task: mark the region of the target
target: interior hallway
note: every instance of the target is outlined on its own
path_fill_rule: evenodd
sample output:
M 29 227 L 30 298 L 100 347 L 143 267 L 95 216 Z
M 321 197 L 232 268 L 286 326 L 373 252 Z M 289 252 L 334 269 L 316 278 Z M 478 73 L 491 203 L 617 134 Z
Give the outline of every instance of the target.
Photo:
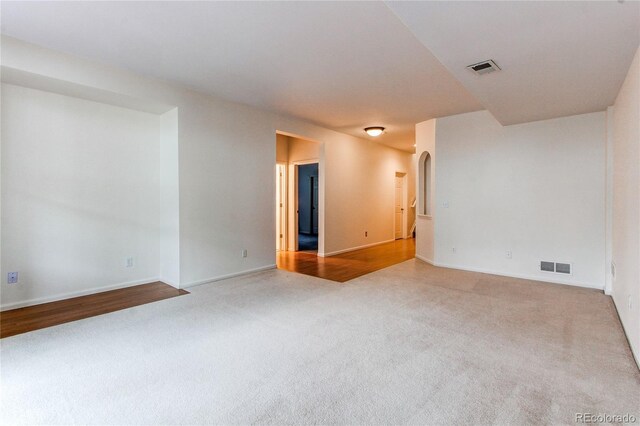
M 415 254 L 415 239 L 401 239 L 391 242 L 328 257 L 318 257 L 315 253 L 303 252 L 281 251 L 277 253 L 277 268 L 339 282 L 345 282 L 350 280 L 407 260 L 414 258 Z

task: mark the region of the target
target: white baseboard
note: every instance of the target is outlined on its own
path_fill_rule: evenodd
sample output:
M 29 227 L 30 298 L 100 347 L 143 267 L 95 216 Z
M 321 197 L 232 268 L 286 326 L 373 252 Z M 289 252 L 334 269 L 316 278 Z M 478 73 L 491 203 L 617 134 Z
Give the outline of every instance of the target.
M 355 247 L 345 249 L 331 252 L 327 253 L 318 253 L 318 257 L 328 257 L 333 256 L 339 254 L 345 253 L 362 249 L 391 242 L 395 241 L 395 239 L 389 239 L 391 240 L 387 240 L 373 243 Z
M 603 286 L 590 283 L 578 283 L 566 280 L 556 280 L 532 275 L 507 273 L 499 271 L 491 270 L 480 268 L 474 268 L 458 265 L 436 263 L 431 260 L 416 254 L 415 257 L 420 260 L 437 267 L 441 267 L 451 269 L 455 269 L 473 272 L 484 273 L 494 275 L 544 282 L 587 288 L 592 289 L 603 290 Z
M 467 266 L 436 263 L 434 261 L 433 265 L 439 267 L 489 274 L 536 281 L 537 281 L 580 287 L 603 291 L 605 287 L 601 284 L 587 283 L 582 283 L 566 280 L 548 278 L 535 275 L 519 274 L 508 273 L 500 271 L 490 270 L 481 268 L 465 267 Z
M 611 297 L 617 316 L 629 345 L 632 355 L 637 366 L 640 370 L 640 353 L 636 353 L 635 349 L 625 327 L 625 325 L 620 316 L 620 312 L 615 298 Z
M 416 258 L 422 261 L 430 264 L 435 266 L 433 261 L 424 257 L 420 255 L 416 254 L 415 257 Z
M 2 311 L 51 302 L 77 297 L 92 294 L 123 288 L 160 281 L 163 279 L 156 277 L 110 285 L 71 292 L 63 293 L 52 296 L 42 297 L 4 304 L 0 305 L 0 311 Z
M 224 275 L 209 278 L 188 283 L 181 284 L 180 287 L 182 289 L 193 287 L 205 284 L 223 280 L 241 276 L 263 271 L 275 269 L 277 267 L 276 264 L 269 265 L 252 269 Z
M 173 287 L 177 289 L 179 289 L 181 288 L 179 283 L 173 281 L 173 280 L 162 277 L 157 281 L 160 281 Z

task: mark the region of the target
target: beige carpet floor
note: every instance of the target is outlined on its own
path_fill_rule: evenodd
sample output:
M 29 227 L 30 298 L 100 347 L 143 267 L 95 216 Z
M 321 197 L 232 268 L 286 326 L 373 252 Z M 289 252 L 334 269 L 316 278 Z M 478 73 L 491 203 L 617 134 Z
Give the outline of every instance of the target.
M 197 287 L 184 296 L 1 340 L 1 392 L 0 419 L 3 424 L 528 424 L 575 424 L 576 413 L 609 414 L 633 414 L 640 419 L 640 377 L 610 298 L 597 291 L 432 267 L 413 259 L 342 284 L 283 271 L 275 270 Z

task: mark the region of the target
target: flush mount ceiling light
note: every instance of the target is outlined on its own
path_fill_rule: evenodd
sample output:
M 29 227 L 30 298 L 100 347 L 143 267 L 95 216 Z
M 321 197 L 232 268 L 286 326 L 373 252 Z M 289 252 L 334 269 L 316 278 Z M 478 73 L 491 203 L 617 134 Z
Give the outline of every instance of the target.
M 363 130 L 370 136 L 375 137 L 379 136 L 384 132 L 385 128 L 380 126 L 375 126 L 371 127 L 367 127 Z

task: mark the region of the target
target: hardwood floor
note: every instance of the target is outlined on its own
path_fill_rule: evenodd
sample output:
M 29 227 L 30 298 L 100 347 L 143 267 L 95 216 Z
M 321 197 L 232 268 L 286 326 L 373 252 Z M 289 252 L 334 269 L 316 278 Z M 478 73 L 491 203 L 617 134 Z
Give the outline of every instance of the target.
M 310 252 L 277 252 L 277 264 L 278 268 L 339 282 L 344 282 L 380 269 L 414 258 L 415 254 L 415 239 L 400 240 L 334 256 L 321 258 Z
M 124 309 L 189 293 L 185 290 L 180 290 L 161 282 L 152 283 L 114 290 L 53 302 L 0 312 L 0 338 L 3 338 L 35 330 Z

